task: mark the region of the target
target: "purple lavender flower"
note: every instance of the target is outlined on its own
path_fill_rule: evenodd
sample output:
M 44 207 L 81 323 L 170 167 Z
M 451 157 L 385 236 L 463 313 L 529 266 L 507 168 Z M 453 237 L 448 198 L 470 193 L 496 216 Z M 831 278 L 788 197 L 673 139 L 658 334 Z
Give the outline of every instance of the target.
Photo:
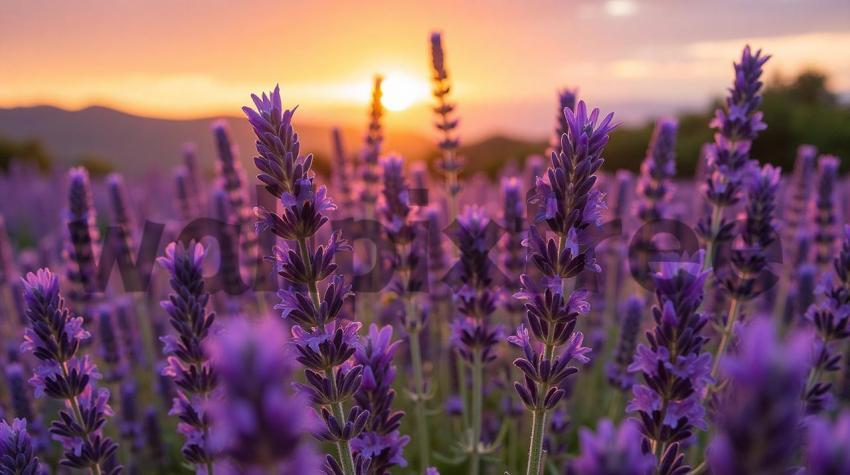
M 345 210 L 351 211 L 352 202 L 351 173 L 348 157 L 345 150 L 342 132 L 337 126 L 332 129 L 332 136 L 334 157 L 333 178 L 334 184 L 333 188 L 339 192 L 341 207 Z
M 338 270 L 334 259 L 336 252 L 352 249 L 336 232 L 325 245 L 314 246 L 315 235 L 328 220 L 326 213 L 336 208 L 323 186 L 317 189 L 311 169 L 312 155 L 300 157 L 297 137 L 291 125 L 293 110 L 283 110 L 279 87 L 270 93 L 251 97 L 257 109 L 243 108 L 258 138 L 256 163 L 261 172 L 258 178 L 284 206 L 281 215 L 261 208 L 256 211 L 259 218 L 258 229 L 271 231 L 277 236 L 289 242 L 286 249 L 276 248 L 273 258 L 280 274 L 290 286 L 278 293 L 282 301 L 275 308 L 282 311 L 283 317 L 295 324 L 292 328 L 293 342 L 298 353 L 298 361 L 306 367 L 305 374 L 307 382 L 303 387 L 316 405 L 320 406 L 326 429 L 323 438 L 337 445 L 339 460 L 328 454 L 325 468 L 332 473 L 352 475 L 368 466 L 369 460 L 362 457 L 354 458 L 348 443 L 360 434 L 368 421 L 369 413 L 355 406 L 345 415 L 345 403 L 351 400 L 361 385 L 363 366 L 346 363 L 360 345 L 358 333 L 361 324 L 339 318 L 346 299 L 353 295 Z
M 120 254 L 124 255 L 125 262 L 133 262 L 132 253 L 135 248 L 133 236 L 136 230 L 129 206 L 126 188 L 123 178 L 120 174 L 112 174 L 107 177 L 107 183 L 112 211 L 113 224 L 120 230 L 119 240 L 122 245 L 119 250 Z
M 47 473 L 40 464 L 39 460 L 35 455 L 30 437 L 27 431 L 27 419 L 16 419 L 10 424 L 0 419 L 0 474 L 40 475 Z
M 388 156 L 381 159 L 384 184 L 381 211 L 388 239 L 393 246 L 390 258 L 394 274 L 391 290 L 401 302 L 399 311 L 404 328 L 408 335 L 409 346 L 413 375 L 413 387 L 411 391 L 415 406 L 416 425 L 418 434 L 420 469 L 424 470 L 429 464 L 430 441 L 428 430 L 428 422 L 425 416 L 425 401 L 427 397 L 427 385 L 424 379 L 422 366 L 421 335 L 426 326 L 429 306 L 426 295 L 422 292 L 427 283 L 427 270 L 421 257 L 425 254 L 424 241 L 418 238 L 418 231 L 410 201 L 410 191 L 404 175 L 402 158 L 395 156 Z M 384 470 L 375 466 L 374 459 L 370 470 Z
M 663 460 L 675 456 L 675 445 L 691 438 L 695 429 L 706 430 L 702 394 L 710 382 L 711 354 L 701 350 L 707 339 L 702 332 L 708 321 L 707 317 L 698 312 L 703 296 L 703 286 L 709 272 L 701 271 L 703 254 L 701 250 L 695 262 L 665 262 L 660 272 L 654 276 L 657 303 L 652 310 L 655 327 L 646 334 L 649 345 L 639 344 L 629 371 L 642 374 L 643 382 L 633 386 L 633 397 L 626 410 L 637 414 L 641 423 L 641 431 L 649 443 L 649 448 Z M 674 450 L 673 454 L 662 452 L 666 448 Z
M 142 430 L 138 412 L 138 397 L 136 385 L 133 381 L 124 381 L 120 387 L 120 420 L 119 432 L 121 437 L 129 446 L 132 453 L 138 453 L 142 447 Z
M 536 218 L 538 222 L 544 221 L 559 237 L 568 238 L 571 232 L 576 233 L 601 222 L 601 213 L 605 206 L 603 194 L 597 190 L 593 189 L 597 179 L 595 174 L 603 163 L 602 152 L 608 141 L 609 133 L 617 126 L 612 123 L 613 113 L 599 121 L 599 109 L 594 109 L 589 115 L 585 103 L 580 101 L 575 112 L 569 109 L 564 112 L 569 125 L 568 130 L 561 138 L 562 152 L 558 154 L 553 153 L 546 178 L 538 180 L 533 200 L 542 206 Z M 574 251 L 561 246 L 559 260 L 565 259 L 567 252 L 576 255 Z M 561 261 L 561 272 L 565 270 Z
M 665 218 L 666 205 L 672 192 L 672 180 L 676 174 L 675 159 L 676 134 L 678 130 L 678 124 L 675 118 L 664 118 L 657 121 L 651 138 L 646 157 L 641 165 L 641 172 L 637 184 L 637 193 L 640 198 L 638 209 L 638 215 L 642 220 L 648 222 Z
M 12 410 L 16 418 L 27 420 L 35 439 L 34 449 L 38 452 L 42 451 L 46 443 L 46 436 L 41 417 L 35 413 L 31 398 L 31 394 L 25 378 L 25 371 L 22 364 L 11 358 L 5 365 L 5 371 L 6 387 L 10 396 Z
M 634 383 L 634 375 L 627 370 L 634 359 L 638 336 L 643 315 L 644 303 L 642 299 L 636 296 L 631 296 L 626 302 L 624 307 L 618 346 L 615 351 L 613 360 L 606 365 L 606 374 L 609 384 L 622 391 L 627 391 L 631 389 Z
M 740 62 L 734 64 L 735 80 L 723 108 L 718 108 L 710 124 L 716 130 L 713 144 L 707 148 L 707 165 L 708 177 L 705 191 L 707 200 L 713 207 L 713 213 L 700 221 L 699 230 L 707 245 L 705 266 L 713 267 L 715 250 L 717 243 L 731 239 L 733 223 L 725 220 L 723 216 L 724 209 L 737 203 L 739 199 L 739 190 L 742 185 L 742 175 L 748 166 L 751 143 L 766 126 L 762 119 L 763 114 L 759 112 L 762 68 L 771 56 L 762 56 L 759 49 L 754 55 L 748 45 L 743 50 Z
M 561 137 L 566 133 L 569 126 L 563 112 L 566 109 L 575 110 L 578 94 L 577 89 L 564 88 L 557 91 L 558 101 L 558 109 L 556 115 L 556 126 L 551 140 L 550 149 L 556 153 L 561 153 Z
M 192 243 L 187 246 L 179 243 L 170 243 L 166 249 L 164 257 L 157 258 L 157 262 L 169 272 L 172 292 L 167 300 L 160 303 L 169 316 L 169 322 L 176 333 L 162 337 L 163 350 L 167 357 L 167 364 L 161 373 L 173 379 L 178 389 L 170 414 L 178 416 L 180 422 L 177 429 L 187 438 L 182 450 L 185 459 L 201 470 L 210 471 L 216 456 L 209 446 L 208 435 L 212 421 L 204 405 L 217 385 L 215 373 L 202 346 L 215 319 L 215 313 L 207 313 L 206 307 L 210 296 L 205 290 L 202 265 L 205 252 L 200 244 Z
M 87 355 L 79 355 L 78 351 L 82 342 L 91 336 L 83 327 L 83 318 L 72 316 L 60 294 L 58 277 L 45 268 L 37 272 L 28 274 L 25 283 L 25 298 L 29 326 L 25 331 L 22 350 L 31 351 L 40 362 L 30 383 L 35 387 L 36 398 L 44 394 L 55 399 L 65 401 L 67 407 L 59 412 L 59 418 L 52 423 L 50 431 L 64 446 L 64 456 L 60 463 L 71 468 L 90 469 L 94 473 L 101 473 L 101 468 L 118 447 L 110 438 L 103 436 L 102 432 L 107 417 L 113 414 L 108 404 L 109 390 L 95 388 L 94 381 L 101 377 Z M 120 473 L 119 466 L 109 473 Z
M 790 187 L 783 214 L 785 241 L 790 243 L 797 242 L 805 233 L 808 222 L 809 204 L 814 187 L 817 168 L 817 149 L 811 145 L 802 145 L 798 148 L 791 180 Z M 798 255 L 791 255 L 791 262 L 799 262 L 806 257 Z
M 239 240 L 244 258 L 243 263 L 248 269 L 253 270 L 255 265 L 259 262 L 259 250 L 257 233 L 252 225 L 252 212 L 248 203 L 249 195 L 245 182 L 244 172 L 238 157 L 236 145 L 232 143 L 228 126 L 224 120 L 215 123 L 212 128 L 216 143 L 219 157 L 218 170 L 221 188 L 227 193 L 232 218 L 228 222 L 237 225 Z
M 790 468 L 798 441 L 799 425 L 802 421 L 802 409 L 799 399 L 808 367 L 811 342 L 809 338 L 799 334 L 784 342 L 779 340 L 771 322 L 766 319 L 755 319 L 743 328 L 740 335 L 739 354 L 725 356 L 721 362 L 721 374 L 729 381 L 726 394 L 722 394 L 721 410 L 715 417 L 716 434 L 710 443 L 707 453 L 711 473 L 718 475 L 752 474 L 756 475 L 781 473 Z
M 524 303 L 528 328 L 522 325 L 508 341 L 523 350 L 523 356 L 513 362 L 524 373 L 524 383 L 515 382 L 515 388 L 527 409 L 532 412 L 532 430 L 527 473 L 539 473 L 547 414 L 565 394 L 564 386 L 568 377 L 578 371 L 570 362 L 587 363 L 590 349 L 583 346 L 583 333 L 575 331 L 578 317 L 589 312 L 588 294 L 583 290 L 569 291 L 574 279 L 586 268 L 597 272 L 599 268 L 582 238 L 584 231 L 592 225 L 598 225 L 605 205 L 602 193 L 594 188 L 597 178 L 595 174 L 603 162 L 602 152 L 614 127 L 612 114 L 599 121 L 600 113 L 596 108 L 589 114 L 583 100 L 575 110 L 565 109 L 566 131 L 562 136 L 560 152 L 553 152 L 546 178 L 538 178 L 533 200 L 540 208 L 535 221 L 546 222 L 559 239 L 546 238 L 536 226 L 531 226 L 524 244 L 528 251 L 528 263 L 534 265 L 541 275 L 539 280 L 525 273 L 520 277 L 521 289 L 513 296 Z
M 522 196 L 520 182 L 516 177 L 502 179 L 503 209 L 501 224 L 507 236 L 504 242 L 502 263 L 509 277 L 504 286 L 512 291 L 520 288 L 519 276 L 525 268 L 525 253 L 522 244 L 525 237 L 525 231 L 524 200 Z M 520 312 L 522 308 L 521 304 L 512 299 L 507 299 L 506 306 L 512 312 Z
M 190 212 L 191 216 L 197 216 L 201 214 L 205 208 L 205 200 L 206 192 L 198 163 L 197 148 L 194 143 L 185 143 L 182 148 L 183 166 L 185 173 L 187 197 L 191 205 Z
M 393 466 L 406 467 L 407 463 L 403 456 L 403 450 L 411 438 L 400 434 L 399 428 L 400 422 L 405 413 L 399 411 L 393 411 L 392 406 L 396 394 L 392 387 L 397 370 L 392 363 L 399 341 L 392 341 L 392 327 L 388 325 L 380 328 L 373 324 L 369 327 L 369 332 L 365 345 L 357 349 L 354 356 L 355 363 L 364 366 L 363 381 L 355 397 L 359 406 L 370 413 L 369 420 L 363 433 L 351 442 L 352 450 L 371 461 L 369 469 L 370 473 L 379 474 L 388 473 Z
M 441 32 L 432 32 L 430 36 L 431 47 L 433 94 L 437 102 L 434 109 L 437 119 L 435 125 L 440 135 L 437 145 L 442 154 L 437 166 L 445 177 L 446 190 L 453 204 L 460 189 L 458 175 L 463 165 L 462 159 L 456 155 L 460 143 L 456 130 L 460 121 L 454 115 L 456 105 L 449 100 L 451 85 L 446 67 L 445 56 Z M 454 211 L 450 215 L 450 219 L 454 220 Z
M 131 368 L 135 368 L 139 365 L 141 352 L 139 336 L 130 314 L 129 302 L 120 299 L 115 306 L 115 317 L 120 336 L 120 347 L 123 354 L 122 356 Z
M 378 166 L 383 139 L 382 119 L 384 112 L 381 100 L 382 96 L 381 85 L 384 78 L 377 74 L 374 78 L 370 107 L 368 127 L 360 157 L 361 161 L 361 173 L 362 185 L 359 198 L 366 208 L 366 218 L 371 219 L 375 204 L 378 198 L 377 187 L 380 178 Z
M 805 454 L 807 475 L 822 475 L 845 474 L 850 466 L 850 413 L 843 411 L 834 423 L 830 423 L 826 420 L 819 418 L 814 418 L 807 424 Z
M 161 467 L 164 455 L 164 449 L 162 437 L 162 433 L 159 421 L 159 417 L 156 409 L 152 407 L 148 407 L 145 411 L 143 424 L 145 444 L 147 451 L 147 455 L 149 455 L 157 467 Z
M 742 230 L 740 235 L 744 248 L 732 250 L 732 269 L 737 273 L 730 275 L 719 275 L 731 297 L 738 300 L 748 300 L 761 294 L 775 283 L 775 276 L 766 271 L 769 248 L 776 240 L 778 236 L 774 220 L 776 202 L 781 170 L 770 165 L 766 165 L 760 169 L 754 169 L 747 185 L 748 201 Z
M 638 424 L 630 420 L 625 421 L 617 428 L 611 421 L 604 419 L 599 422 L 596 433 L 584 427 L 579 432 L 579 441 L 581 449 L 580 455 L 574 459 L 569 468 L 568 473 L 578 475 L 648 475 L 654 473 L 656 462 L 652 455 L 644 452 L 642 448 L 642 439 Z
M 178 167 L 174 173 L 177 207 L 180 211 L 180 216 L 185 222 L 189 222 L 194 216 L 194 209 L 198 206 L 191 196 L 191 192 L 186 171 L 184 167 Z
M 68 234 L 68 239 L 65 253 L 68 263 L 67 278 L 76 285 L 68 295 L 75 302 L 85 303 L 91 300 L 96 289 L 95 282 L 95 264 L 97 260 L 97 243 L 99 238 L 96 226 L 96 214 L 94 209 L 88 172 L 82 167 L 71 169 L 68 173 L 69 184 L 68 199 L 68 206 L 65 212 L 65 217 Z
M 1 214 L 0 216 L 0 289 L 2 289 L 13 281 L 15 276 L 17 275 L 11 243 L 7 232 L 5 220 Z
M 491 316 L 496 309 L 498 291 L 494 276 L 495 267 L 488 255 L 496 240 L 495 226 L 480 208 L 468 207 L 453 225 L 452 233 L 461 253 L 459 264 L 451 271 L 450 280 L 458 285 L 455 291 L 455 305 L 459 315 L 451 325 L 451 343 L 460 358 L 471 367 L 472 375 L 471 433 L 465 449 L 470 456 L 470 473 L 478 473 L 481 453 L 481 438 L 483 402 L 483 380 L 484 366 L 496 360 L 495 347 L 503 337 L 502 327 L 491 322 Z
M 820 380 L 823 372 L 836 372 L 842 367 L 840 349 L 844 340 L 850 338 L 850 225 L 845 225 L 841 250 L 833 261 L 835 272 L 835 276 L 827 276 L 820 288 L 824 298 L 820 302 L 811 304 L 806 312 L 805 317 L 808 322 L 815 330 L 816 336 L 815 355 L 812 369 L 804 391 L 804 399 L 809 413 L 821 412 L 830 401 L 832 382 Z
M 289 383 L 293 378 L 294 359 L 287 349 L 287 340 L 282 323 L 268 319 L 254 323 L 238 318 L 229 322 L 208 344 L 210 359 L 218 377 L 223 397 L 210 402 L 209 412 L 217 424 L 210 436 L 210 444 L 234 466 L 225 468 L 224 473 L 242 474 L 283 473 L 316 473 L 321 465 L 321 459 L 312 447 L 307 435 L 316 430 L 318 422 L 311 411 L 307 410 L 308 402 L 302 395 L 292 394 Z
M 820 156 L 819 162 L 817 192 L 815 199 L 813 212 L 816 229 L 814 239 L 816 246 L 816 261 L 819 266 L 824 267 L 829 263 L 833 256 L 834 251 L 835 233 L 834 227 L 836 222 L 834 196 L 835 182 L 837 178 L 839 158 L 829 155 Z

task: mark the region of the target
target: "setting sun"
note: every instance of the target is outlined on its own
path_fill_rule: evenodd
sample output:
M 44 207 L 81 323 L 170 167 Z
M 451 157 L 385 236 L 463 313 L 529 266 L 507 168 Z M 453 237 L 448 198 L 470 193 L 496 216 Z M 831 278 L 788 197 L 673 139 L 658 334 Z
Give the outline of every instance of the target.
M 401 111 L 406 109 L 415 103 L 423 100 L 428 97 L 429 91 L 427 83 L 423 81 L 404 74 L 390 73 L 384 79 L 382 85 L 382 103 L 385 108 L 391 111 Z

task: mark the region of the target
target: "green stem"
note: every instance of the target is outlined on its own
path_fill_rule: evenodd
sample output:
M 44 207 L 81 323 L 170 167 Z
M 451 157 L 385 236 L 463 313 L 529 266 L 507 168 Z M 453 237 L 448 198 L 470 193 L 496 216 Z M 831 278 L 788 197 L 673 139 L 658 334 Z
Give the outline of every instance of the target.
M 730 304 L 730 308 L 727 320 L 715 355 L 711 373 L 712 379 L 716 379 L 719 368 L 719 363 L 728 345 L 735 321 L 737 320 L 741 305 L 740 301 L 736 298 L 732 298 Z
M 356 475 L 353 458 L 348 440 L 341 440 L 336 442 L 340 464 L 345 475 Z M 346 419 L 342 401 L 338 401 L 330 405 L 333 415 L 342 426 Z M 328 368 L 326 371 L 326 376 L 331 383 L 333 394 L 337 394 L 336 378 L 332 369 Z
M 693 468 L 687 475 L 698 475 L 704 472 L 707 466 L 707 463 L 704 459 L 700 464 Z
M 336 442 L 340 464 L 343 470 L 344 475 L 356 475 L 354 463 L 348 440 L 343 440 Z M 298 240 L 299 252 L 309 275 L 312 272 L 310 260 L 310 254 L 307 245 L 306 239 L 302 238 Z M 343 426 L 346 420 L 344 408 L 342 401 L 338 401 L 330 405 L 334 418 Z M 308 290 L 313 304 L 318 311 L 321 303 L 318 290 L 317 282 L 312 280 L 308 284 Z M 335 375 L 332 368 L 327 368 L 325 374 L 331 385 L 332 392 L 336 397 L 338 390 Z
M 526 475 L 539 475 L 542 467 L 542 455 L 543 440 L 545 429 L 546 417 L 546 413 L 544 409 L 536 409 L 533 411 L 532 424 L 532 429 L 530 442 L 529 457 L 526 473 Z
M 470 470 L 470 475 L 477 475 L 480 471 L 480 455 L 479 451 L 481 434 L 483 403 L 483 367 L 480 350 L 473 351 L 473 362 L 472 415 L 472 448 Z
M 538 393 L 539 400 L 538 407 L 532 412 L 532 429 L 529 452 L 529 458 L 527 468 L 526 475 L 539 475 L 542 469 L 544 456 L 543 451 L 543 441 L 545 433 L 545 428 L 547 412 L 543 404 L 543 400 L 549 388 L 547 383 L 541 383 Z M 554 354 L 555 346 L 546 341 L 543 357 L 544 360 L 551 360 Z
M 519 431 L 519 427 L 516 420 L 512 419 L 510 422 L 510 430 L 508 436 L 508 449 L 507 460 L 508 468 L 512 471 L 520 471 L 517 467 L 517 458 Z
M 724 207 L 715 204 L 713 207 L 711 219 L 711 234 L 707 242 L 705 258 L 703 264 L 703 272 L 713 266 L 713 261 L 716 250 L 716 235 L 719 231 L 722 214 Z
M 414 399 L 420 467 L 420 470 L 423 474 L 429 466 L 429 451 L 430 441 L 426 416 L 425 413 L 425 393 L 421 353 L 419 338 L 420 332 L 416 331 L 409 334 L 410 344 L 410 353 L 413 370 L 414 386 Z

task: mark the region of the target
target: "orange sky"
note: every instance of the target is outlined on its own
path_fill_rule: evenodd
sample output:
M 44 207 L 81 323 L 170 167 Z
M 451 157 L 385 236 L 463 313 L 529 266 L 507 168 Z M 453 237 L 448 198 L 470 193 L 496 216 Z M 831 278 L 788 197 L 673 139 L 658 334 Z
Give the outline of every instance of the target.
M 249 94 L 280 83 L 288 104 L 299 103 L 303 121 L 357 123 L 364 121 L 371 75 L 380 72 L 401 85 L 400 92 L 410 91 L 414 105 L 406 111 L 389 113 L 389 120 L 424 131 L 430 124 L 427 102 L 428 32 L 435 28 L 444 31 L 450 73 L 454 79 L 465 133 L 473 136 L 495 131 L 544 136 L 554 113 L 554 90 L 564 86 L 578 86 L 583 97 L 628 119 L 703 105 L 711 96 L 721 94 L 731 79 L 730 63 L 745 41 L 764 48 L 774 55 L 767 74 L 788 73 L 813 65 L 831 73 L 835 89 L 850 92 L 850 3 L 845 0 L 722 0 L 699 2 L 667 0 L 509 1 L 292 1 L 158 0 L 136 1 L 77 0 L 72 2 L 32 0 L 0 3 L 0 107 L 49 103 L 72 109 L 99 103 L 140 114 L 178 118 L 237 113 Z

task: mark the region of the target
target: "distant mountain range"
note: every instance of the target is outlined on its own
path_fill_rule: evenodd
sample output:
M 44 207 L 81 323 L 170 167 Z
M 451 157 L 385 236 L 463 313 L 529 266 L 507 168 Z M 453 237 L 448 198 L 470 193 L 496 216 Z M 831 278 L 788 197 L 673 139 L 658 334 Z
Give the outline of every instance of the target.
M 215 161 L 215 147 L 210 127 L 217 117 L 181 120 L 142 117 L 103 107 L 90 107 L 76 111 L 70 111 L 51 106 L 36 106 L 23 108 L 0 109 L 0 136 L 12 139 L 38 139 L 45 147 L 58 167 L 66 167 L 91 158 L 107 162 L 115 169 L 129 176 L 139 176 L 152 169 L 167 170 L 181 163 L 181 151 L 184 143 L 191 142 L 196 144 L 200 158 L 208 172 L 212 172 Z M 386 149 L 396 151 L 414 160 L 425 159 L 434 147 L 432 139 L 413 133 L 401 132 L 386 138 Z M 297 127 L 302 143 L 302 151 L 310 151 L 321 161 L 326 161 L 331 153 L 331 127 L 299 123 Z M 246 120 L 240 117 L 222 117 L 229 123 L 233 138 L 239 149 L 241 158 L 248 171 L 253 170 L 251 159 L 255 153 L 253 134 Z M 343 128 L 344 141 L 350 154 L 356 154 L 362 141 L 362 131 Z

